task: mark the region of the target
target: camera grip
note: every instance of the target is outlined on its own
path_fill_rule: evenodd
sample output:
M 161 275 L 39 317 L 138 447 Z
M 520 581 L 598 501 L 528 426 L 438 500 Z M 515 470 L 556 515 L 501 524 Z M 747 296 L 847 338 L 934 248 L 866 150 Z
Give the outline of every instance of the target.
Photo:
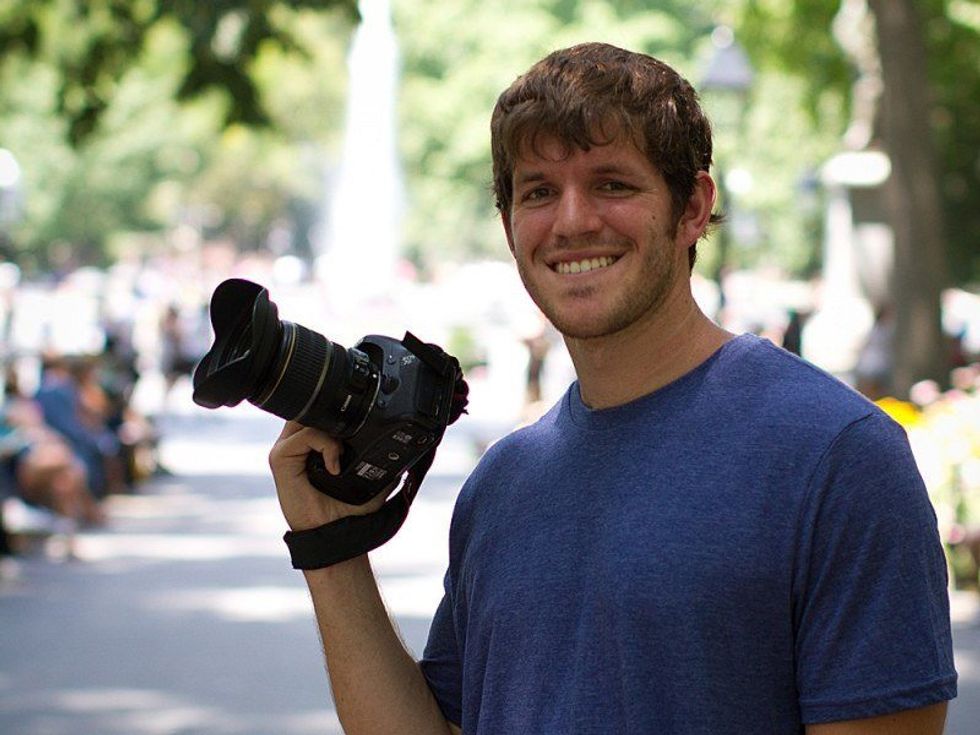
M 307 455 L 305 465 L 307 477 L 312 486 L 319 491 L 333 498 L 349 505 L 359 506 L 368 502 L 385 487 L 381 483 L 374 492 L 365 493 L 363 487 L 352 487 L 350 482 L 345 482 L 345 477 L 349 477 L 348 473 L 350 456 L 353 450 L 345 444 L 340 459 L 341 475 L 333 475 L 327 470 L 322 456 L 319 452 L 311 450 Z
M 329 482 L 330 474 L 327 470 L 322 455 L 318 452 L 312 450 L 307 454 L 305 466 L 307 476 L 310 483 L 319 491 L 329 495 L 330 493 Z

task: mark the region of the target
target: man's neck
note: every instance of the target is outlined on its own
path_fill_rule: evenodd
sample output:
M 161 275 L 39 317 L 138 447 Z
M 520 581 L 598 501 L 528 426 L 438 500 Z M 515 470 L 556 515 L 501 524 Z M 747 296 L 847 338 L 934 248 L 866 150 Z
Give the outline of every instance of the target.
M 580 339 L 566 338 L 566 343 L 576 370 L 583 400 L 590 408 L 599 409 L 622 405 L 654 391 L 676 380 L 697 367 L 734 336 L 714 323 L 702 312 L 688 292 L 655 314 L 617 333 L 600 338 Z

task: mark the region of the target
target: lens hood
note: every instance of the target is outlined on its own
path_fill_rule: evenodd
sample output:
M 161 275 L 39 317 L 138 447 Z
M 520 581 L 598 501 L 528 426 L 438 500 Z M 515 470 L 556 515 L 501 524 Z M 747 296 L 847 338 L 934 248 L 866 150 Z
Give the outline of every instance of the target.
M 234 406 L 253 395 L 274 360 L 282 329 L 276 305 L 270 301 L 268 290 L 257 284 L 244 279 L 228 279 L 215 288 L 210 307 L 211 320 L 215 336 L 214 345 L 197 366 L 193 376 L 193 399 L 196 404 L 212 409 L 222 406 Z

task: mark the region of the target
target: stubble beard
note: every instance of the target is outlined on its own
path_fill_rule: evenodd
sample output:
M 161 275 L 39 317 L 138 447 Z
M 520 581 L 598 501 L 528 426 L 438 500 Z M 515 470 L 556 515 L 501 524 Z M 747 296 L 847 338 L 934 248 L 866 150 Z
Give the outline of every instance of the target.
M 571 298 L 585 300 L 594 296 L 598 288 L 590 286 L 568 292 L 556 298 L 549 298 L 546 293 L 535 285 L 529 269 L 518 261 L 519 274 L 532 299 L 557 330 L 566 338 L 581 340 L 601 338 L 618 333 L 660 310 L 674 286 L 680 267 L 678 259 L 674 255 L 674 243 L 663 230 L 651 233 L 652 244 L 646 251 L 638 270 L 634 271 L 613 302 L 606 310 L 606 314 L 597 314 L 594 319 L 584 320 L 563 312 L 557 301 Z

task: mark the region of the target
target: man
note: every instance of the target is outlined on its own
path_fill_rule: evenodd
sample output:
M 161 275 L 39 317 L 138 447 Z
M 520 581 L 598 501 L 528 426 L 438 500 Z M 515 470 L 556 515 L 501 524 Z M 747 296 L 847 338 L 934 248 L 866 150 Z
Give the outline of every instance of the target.
M 528 292 L 564 337 L 579 379 L 544 418 L 493 445 L 459 494 L 450 535 L 450 567 L 421 664 L 404 651 L 383 607 L 366 557 L 307 573 L 340 719 L 349 733 L 687 733 L 940 734 L 947 700 L 955 696 L 944 561 L 932 510 L 901 429 L 856 393 L 764 340 L 726 333 L 698 310 L 688 283 L 696 244 L 712 220 L 711 135 L 692 88 L 671 69 L 653 58 L 598 43 L 550 54 L 501 95 L 491 121 L 495 189 L 507 239 Z M 314 448 L 337 472 L 338 444 L 313 430 L 288 423 L 270 457 L 286 519 L 295 531 L 355 512 L 310 489 L 303 476 L 305 453 Z

